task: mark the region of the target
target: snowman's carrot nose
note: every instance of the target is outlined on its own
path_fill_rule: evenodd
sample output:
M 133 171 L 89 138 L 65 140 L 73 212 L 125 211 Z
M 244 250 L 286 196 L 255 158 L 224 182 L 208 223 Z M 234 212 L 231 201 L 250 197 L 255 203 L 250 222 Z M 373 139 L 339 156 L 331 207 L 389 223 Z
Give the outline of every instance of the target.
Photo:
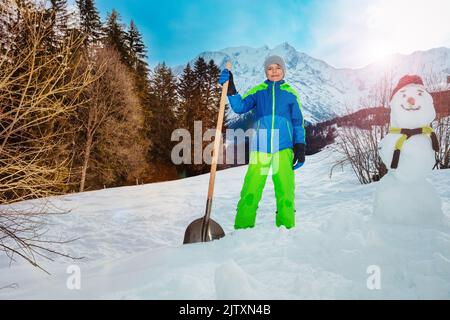
M 409 97 L 407 100 L 408 104 L 411 105 L 415 105 L 415 99 L 413 97 Z

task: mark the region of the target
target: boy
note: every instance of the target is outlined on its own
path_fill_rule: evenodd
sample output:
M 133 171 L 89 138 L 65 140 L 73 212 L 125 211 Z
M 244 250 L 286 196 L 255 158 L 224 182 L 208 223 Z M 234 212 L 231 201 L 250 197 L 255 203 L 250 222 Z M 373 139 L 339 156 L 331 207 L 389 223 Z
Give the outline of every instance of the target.
M 223 70 L 218 83 L 222 84 L 229 80 L 229 85 L 227 94 L 231 107 L 235 113 L 242 114 L 254 109 L 256 117 L 255 125 L 256 133 L 251 145 L 250 161 L 238 203 L 235 221 L 235 229 L 252 228 L 255 224 L 257 210 L 267 178 L 268 169 L 272 166 L 272 178 L 274 183 L 277 208 L 276 223 L 277 227 L 284 226 L 289 229 L 295 226 L 295 213 L 294 192 L 295 188 L 294 169 L 301 166 L 305 161 L 305 131 L 300 99 L 298 93 L 288 84 L 283 80 L 286 72 L 284 60 L 278 56 L 274 55 L 266 58 L 264 65 L 267 80 L 250 90 L 243 96 L 237 93 L 234 83 L 232 73 L 227 69 Z

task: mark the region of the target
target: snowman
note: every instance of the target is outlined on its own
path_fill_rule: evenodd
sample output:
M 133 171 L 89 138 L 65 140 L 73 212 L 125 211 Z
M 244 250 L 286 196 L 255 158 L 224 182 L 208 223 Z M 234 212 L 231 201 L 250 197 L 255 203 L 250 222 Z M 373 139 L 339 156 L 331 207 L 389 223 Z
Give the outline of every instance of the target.
M 443 215 L 441 201 L 436 191 L 430 182 L 426 179 L 435 164 L 435 153 L 439 148 L 437 138 L 430 125 L 436 115 L 431 95 L 427 92 L 420 77 L 407 75 L 402 78 L 392 93 L 390 105 L 391 111 L 389 133 L 381 140 L 380 157 L 388 169 L 388 173 L 379 182 L 376 189 L 374 214 L 376 218 L 385 222 L 408 224 L 432 224 L 439 223 Z

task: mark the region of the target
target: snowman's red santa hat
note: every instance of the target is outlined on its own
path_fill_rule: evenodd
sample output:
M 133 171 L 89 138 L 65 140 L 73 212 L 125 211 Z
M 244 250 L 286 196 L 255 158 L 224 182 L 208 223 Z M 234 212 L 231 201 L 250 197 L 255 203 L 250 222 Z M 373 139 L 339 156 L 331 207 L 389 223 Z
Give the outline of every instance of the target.
M 415 84 L 425 86 L 421 77 L 417 75 L 404 75 L 399 81 L 397 85 L 394 89 L 391 95 L 391 100 L 395 94 L 404 87 L 410 84 Z

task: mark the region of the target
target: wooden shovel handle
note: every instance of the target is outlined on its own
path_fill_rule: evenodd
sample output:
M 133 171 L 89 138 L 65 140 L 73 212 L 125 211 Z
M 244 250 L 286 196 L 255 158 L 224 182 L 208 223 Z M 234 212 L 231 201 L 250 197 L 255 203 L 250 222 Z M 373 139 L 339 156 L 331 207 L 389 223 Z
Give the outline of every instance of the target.
M 208 199 L 212 199 L 214 188 L 215 176 L 217 167 L 218 159 L 220 152 L 220 144 L 222 136 L 222 129 L 224 116 L 224 112 L 227 99 L 227 94 L 229 82 L 228 81 L 223 84 L 222 89 L 219 112 L 216 129 L 214 144 L 213 152 L 213 156 L 211 166 L 210 179 L 208 193 Z M 228 62 L 226 66 L 227 70 L 231 70 L 231 63 Z
M 204 219 L 207 223 L 209 219 L 210 215 L 214 190 L 215 178 L 216 174 L 217 164 L 220 152 L 220 147 L 222 139 L 222 127 L 223 123 L 225 106 L 227 101 L 227 95 L 229 82 L 228 81 L 223 84 L 222 89 L 219 112 L 216 129 L 211 167 L 209 183 L 208 193 L 206 210 Z M 231 63 L 229 61 L 226 65 L 227 70 L 231 70 Z

